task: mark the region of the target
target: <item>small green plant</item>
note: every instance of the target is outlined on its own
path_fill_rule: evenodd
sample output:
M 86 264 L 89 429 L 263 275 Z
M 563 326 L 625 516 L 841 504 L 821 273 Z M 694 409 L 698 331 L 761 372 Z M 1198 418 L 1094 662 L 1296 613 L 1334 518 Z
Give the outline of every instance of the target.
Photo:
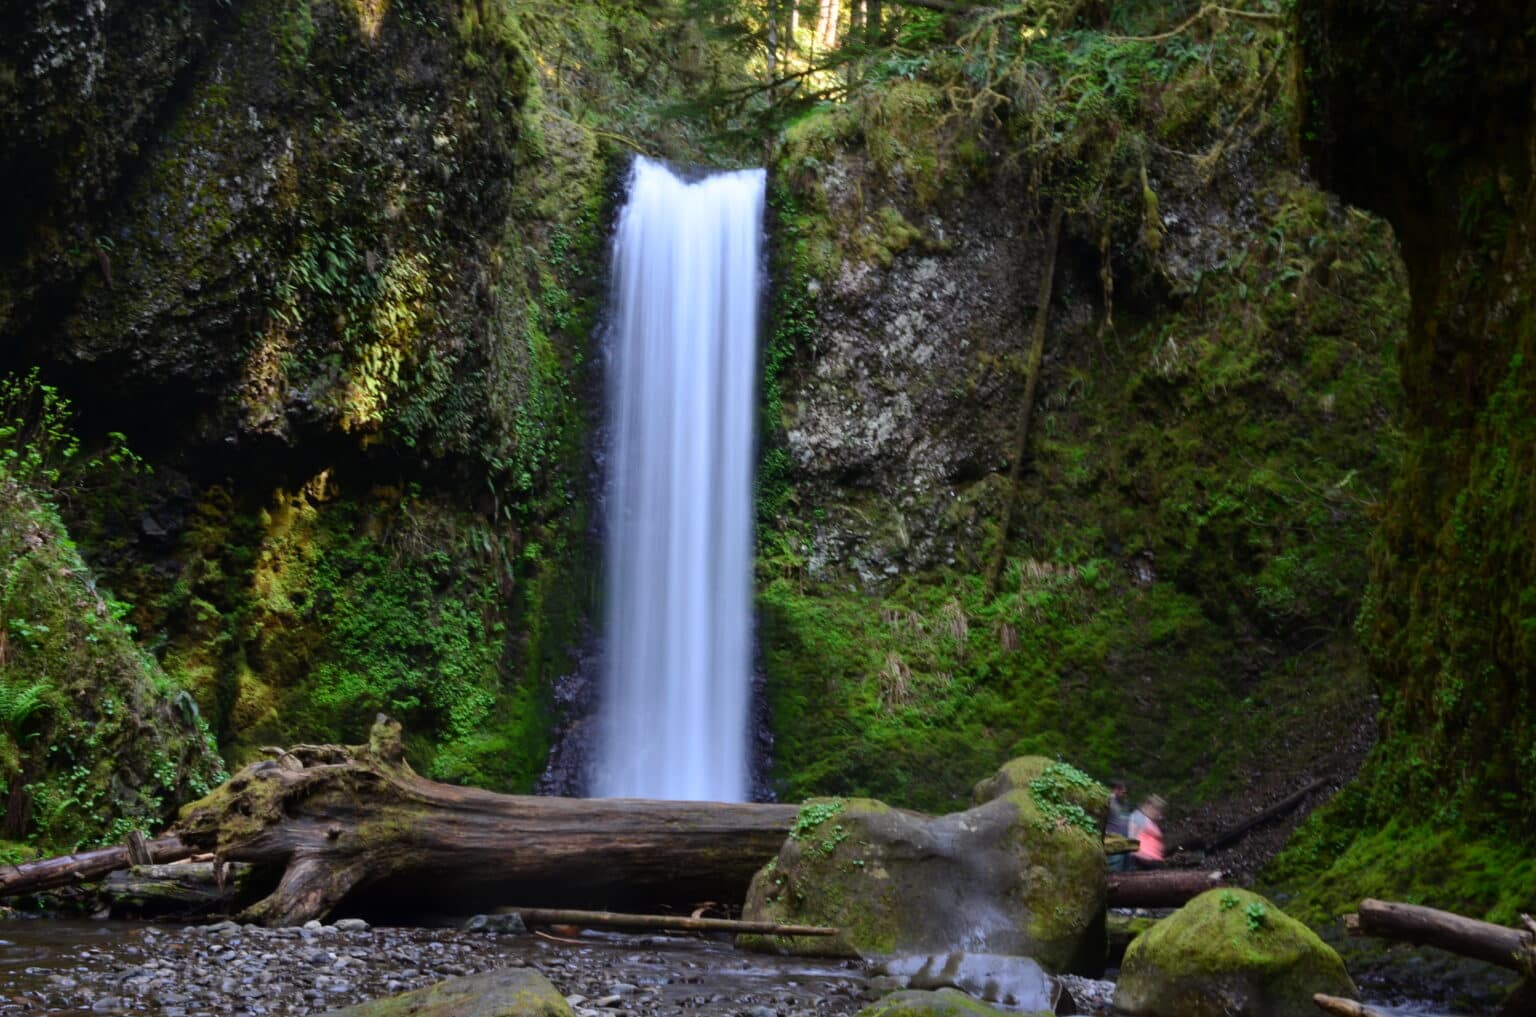
M 1238 897 L 1230 891 L 1224 891 L 1219 898 L 1219 904 L 1222 910 L 1230 910 L 1234 908 L 1238 905 L 1239 901 Z
M 1097 836 L 1099 832 L 1098 822 L 1078 804 L 1069 799 L 1072 792 L 1104 792 L 1103 788 L 1091 777 L 1069 764 L 1058 761 L 1047 766 L 1041 775 L 1029 781 L 1029 790 L 1032 798 L 1050 826 L 1067 825 L 1074 826 L 1091 835 Z
M 1260 901 L 1253 901 L 1245 909 L 1245 915 L 1247 927 L 1250 932 L 1259 932 L 1265 927 L 1267 919 L 1267 909 L 1264 903 Z
M 826 854 L 830 854 L 847 835 L 841 824 L 835 825 L 832 836 L 822 838 L 818 841 L 812 838 L 812 834 L 822 825 L 845 811 L 846 803 L 841 797 L 829 800 L 804 804 L 798 814 L 789 834 L 792 839 L 803 842 L 812 847 L 818 847 Z

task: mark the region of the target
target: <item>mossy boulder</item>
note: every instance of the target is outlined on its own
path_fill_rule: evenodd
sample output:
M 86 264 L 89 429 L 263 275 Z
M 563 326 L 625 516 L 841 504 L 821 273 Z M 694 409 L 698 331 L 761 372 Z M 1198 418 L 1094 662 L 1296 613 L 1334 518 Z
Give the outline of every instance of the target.
M 816 799 L 806 804 L 778 856 L 754 876 L 743 915 L 749 919 L 829 925 L 841 929 L 839 935 L 815 940 L 741 937 L 743 947 L 836 956 L 942 953 L 955 949 L 1035 958 L 1047 971 L 1098 971 L 1104 955 L 1105 864 L 1097 833 L 1047 814 L 1027 791 L 1014 791 L 963 812 L 937 817 L 895 809 L 872 799 Z
M 1128 947 L 1114 999 L 1116 1011 L 1139 1017 L 1309 1017 L 1317 1011 L 1311 999 L 1316 992 L 1351 998 L 1358 994 L 1337 953 L 1307 928 L 1255 893 L 1233 889 L 1218 889 L 1205 893 L 1140 936 Z
M 499 1017 L 573 1017 L 573 1011 L 558 990 L 537 971 L 522 968 L 498 970 L 449 979 L 426 988 L 329 1012 L 326 1017 Z
M 1012 1017 L 1020 1017 L 1021 1012 L 1014 1010 L 998 1010 L 958 990 L 946 988 L 931 992 L 927 991 L 909 990 L 894 993 L 861 1010 L 856 1017 L 1002 1017 L 1006 1014 Z M 1051 1011 L 1035 1011 L 1036 1014 L 1049 1014 Z M 1027 1011 L 1021 1017 L 1031 1017 Z
M 972 805 L 979 805 L 1013 791 L 1028 790 L 1043 809 L 1060 813 L 1078 809 L 1101 830 L 1107 820 L 1109 792 L 1106 787 L 1070 765 L 1041 756 L 1025 756 L 1009 760 L 993 775 L 977 783 L 972 792 Z

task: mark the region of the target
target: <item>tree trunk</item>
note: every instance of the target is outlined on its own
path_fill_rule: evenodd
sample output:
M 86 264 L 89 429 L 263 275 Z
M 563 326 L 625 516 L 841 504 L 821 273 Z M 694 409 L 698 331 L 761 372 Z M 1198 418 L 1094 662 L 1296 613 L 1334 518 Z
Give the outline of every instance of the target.
M 1223 872 L 1217 871 L 1176 870 L 1164 869 L 1118 873 L 1112 871 L 1108 877 L 1108 905 L 1114 907 L 1178 907 L 1204 892 L 1222 884 Z
M 819 52 L 829 51 L 836 46 L 838 22 L 840 14 L 840 0 L 819 0 L 818 17 L 815 34 L 816 46 Z
M 998 534 L 998 544 L 985 576 L 985 589 L 988 596 L 995 595 L 1006 555 L 1024 459 L 1027 453 L 1031 418 L 1043 362 L 1043 356 L 1057 254 L 1064 217 L 1064 209 L 1058 206 L 1052 214 L 1045 246 L 1045 257 L 1039 282 L 1028 357 L 1026 386 L 1021 404 L 1017 436 L 1004 495 L 1003 513 Z
M 1521 972 L 1529 977 L 1536 977 L 1536 934 L 1469 918 L 1423 906 L 1367 899 L 1361 902 L 1357 914 L 1344 917 L 1346 926 L 1351 935 L 1366 935 L 1435 947 Z
M 604 799 L 584 800 L 505 795 L 421 779 L 404 761 L 399 724 L 379 718 L 367 747 L 300 746 L 277 761 L 252 764 L 203 800 L 185 808 L 173 831 L 182 843 L 228 860 L 279 868 L 284 873 L 275 892 L 243 913 L 245 920 L 286 926 L 325 916 L 342 902 L 373 886 L 395 903 L 419 893 L 440 910 L 461 904 L 479 912 L 504 902 L 580 904 L 630 900 L 690 903 L 702 899 L 740 901 L 754 872 L 776 855 L 799 810 L 796 806 Z

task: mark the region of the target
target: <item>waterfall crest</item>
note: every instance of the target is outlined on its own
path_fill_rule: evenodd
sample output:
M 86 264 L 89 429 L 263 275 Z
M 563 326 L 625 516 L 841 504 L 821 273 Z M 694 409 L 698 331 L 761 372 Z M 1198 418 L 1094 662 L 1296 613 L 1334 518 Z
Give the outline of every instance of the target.
M 633 167 L 628 198 L 617 227 L 613 256 L 614 312 L 609 336 L 605 660 L 593 792 L 599 796 L 738 801 L 748 796 L 753 473 L 764 170 L 735 171 L 685 182 L 661 164 L 641 157 Z

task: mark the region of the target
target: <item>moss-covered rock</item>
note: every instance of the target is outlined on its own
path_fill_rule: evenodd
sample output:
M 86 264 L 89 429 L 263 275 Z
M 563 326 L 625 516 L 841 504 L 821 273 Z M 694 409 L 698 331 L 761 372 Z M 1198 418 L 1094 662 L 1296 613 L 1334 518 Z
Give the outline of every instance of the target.
M 1037 1011 L 999 1010 L 955 989 L 946 988 L 935 991 L 907 990 L 894 993 L 859 1011 L 858 1017 L 1002 1017 L 1020 1014 L 1030 1017 L 1049 1015 L 1051 1011 Z
M 778 856 L 753 877 L 743 915 L 751 919 L 837 926 L 842 933 L 828 938 L 779 940 L 766 937 L 741 937 L 742 946 L 837 956 L 944 953 L 954 949 L 1034 957 L 1047 971 L 1097 972 L 1104 960 L 1105 862 L 1097 834 L 1045 813 L 1027 791 L 1015 791 L 964 812 L 935 818 L 892 808 L 871 799 L 818 799 L 807 803 Z
M 530 968 L 515 968 L 451 978 L 423 989 L 327 1012 L 326 1017 L 498 1017 L 572 1017 L 573 1011 L 558 990 L 542 975 Z
M 131 828 L 155 832 L 181 802 L 198 796 L 223 779 L 222 767 L 192 699 L 172 684 L 155 661 L 135 645 L 122 619 L 127 607 L 100 588 L 51 506 L 0 468 L 0 783 L 4 784 L 3 812 L 5 835 L 57 850 L 121 839 Z
M 1357 992 L 1337 954 L 1312 932 L 1257 894 L 1237 889 L 1217 889 L 1201 895 L 1135 939 L 1126 952 L 1114 998 L 1116 1010 L 1137 1017 L 1309 1017 L 1317 1011 L 1311 997 L 1317 992 L 1354 999 Z
M 1084 827 L 1102 830 L 1108 814 L 1109 789 L 1069 764 L 1039 756 L 1025 756 L 1008 761 L 993 775 L 977 783 L 972 792 L 972 805 L 979 805 L 1011 792 L 1021 790 L 1029 792 L 1038 807 L 1048 814 L 1074 822 Z

